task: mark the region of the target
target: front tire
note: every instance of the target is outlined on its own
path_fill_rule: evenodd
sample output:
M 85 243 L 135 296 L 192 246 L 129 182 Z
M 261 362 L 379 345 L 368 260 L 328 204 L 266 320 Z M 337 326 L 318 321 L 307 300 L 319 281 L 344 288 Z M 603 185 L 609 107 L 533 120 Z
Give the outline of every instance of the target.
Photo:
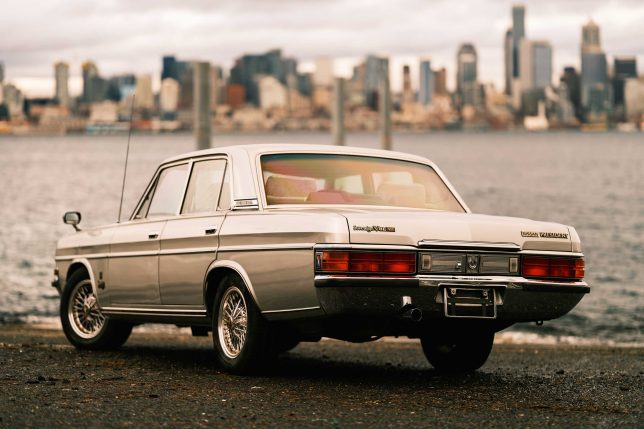
M 61 296 L 60 309 L 60 317 L 64 333 L 71 344 L 80 349 L 101 350 L 118 348 L 128 340 L 133 325 L 119 321 L 111 320 L 102 314 L 88 274 L 83 270 L 78 270 L 70 276 Z
M 471 372 L 480 368 L 486 361 L 492 349 L 495 332 L 490 330 L 465 329 L 457 331 L 440 331 L 429 333 L 421 338 L 422 349 L 429 363 L 437 370 L 443 372 Z
M 229 275 L 223 279 L 218 288 L 212 307 L 212 324 L 213 338 L 216 360 L 220 367 L 229 372 L 240 374 L 251 373 L 264 368 L 274 360 L 275 354 L 270 327 L 255 304 L 242 279 L 235 275 Z

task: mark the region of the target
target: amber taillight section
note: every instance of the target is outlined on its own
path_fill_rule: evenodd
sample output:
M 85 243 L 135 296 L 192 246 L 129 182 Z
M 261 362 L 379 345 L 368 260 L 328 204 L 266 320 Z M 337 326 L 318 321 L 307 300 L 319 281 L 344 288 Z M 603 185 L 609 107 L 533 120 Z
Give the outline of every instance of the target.
M 523 277 L 540 278 L 553 278 L 579 280 L 583 279 L 585 272 L 585 266 L 584 259 L 580 257 L 571 258 L 563 257 L 531 256 L 523 256 L 521 261 L 522 273 Z
M 372 252 L 350 251 L 322 251 L 316 253 L 316 262 L 318 271 L 350 273 L 412 274 L 416 272 L 416 254 L 413 252 Z

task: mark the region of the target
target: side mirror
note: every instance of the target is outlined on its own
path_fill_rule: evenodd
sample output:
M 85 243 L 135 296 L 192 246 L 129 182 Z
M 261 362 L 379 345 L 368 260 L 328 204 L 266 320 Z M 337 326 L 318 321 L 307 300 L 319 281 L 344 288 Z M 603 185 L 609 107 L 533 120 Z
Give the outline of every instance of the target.
M 63 217 L 63 222 L 66 224 L 72 225 L 76 231 L 80 231 L 80 230 L 77 226 L 81 221 L 81 214 L 82 213 L 73 211 L 71 212 L 66 212 Z

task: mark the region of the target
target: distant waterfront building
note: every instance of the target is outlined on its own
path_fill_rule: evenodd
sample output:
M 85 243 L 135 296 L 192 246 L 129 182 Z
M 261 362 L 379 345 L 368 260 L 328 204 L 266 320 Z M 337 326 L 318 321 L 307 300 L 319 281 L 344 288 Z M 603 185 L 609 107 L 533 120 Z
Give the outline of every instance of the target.
M 8 110 L 10 120 L 11 119 L 22 119 L 24 116 L 24 103 L 25 101 L 24 96 L 20 90 L 16 86 L 12 84 L 3 84 L 1 88 L 3 93 L 3 104 L 5 104 Z
M 513 33 L 511 28 L 506 31 L 504 39 L 504 63 L 505 81 L 504 90 L 507 95 L 511 94 L 512 87 L 513 73 Z
M 126 99 L 134 93 L 136 85 L 136 76 L 129 73 L 127 74 L 117 75 L 109 78 L 107 82 L 107 99 L 116 102 Z
M 533 41 L 523 37 L 520 46 L 520 64 L 521 74 L 519 79 L 522 90 L 541 89 L 551 85 L 552 81 L 552 48 L 549 42 L 545 41 Z
M 408 106 L 412 105 L 415 101 L 415 97 L 413 87 L 412 88 L 411 71 L 409 65 L 403 65 L 403 77 L 402 100 L 402 106 Z
M 574 108 L 575 114 L 579 120 L 582 116 L 581 113 L 580 76 L 577 71 L 574 67 L 565 67 L 563 74 L 560 79 L 560 82 L 565 85 L 567 89 L 567 93 L 568 97 Z
M 478 84 L 477 59 L 477 52 L 472 44 L 467 43 L 461 45 L 457 54 L 457 73 L 456 77 L 458 102 L 459 106 L 469 105 L 478 106 L 481 104 L 481 89 Z
M 296 76 L 296 83 L 297 91 L 302 95 L 308 97 L 312 96 L 313 92 L 313 75 L 310 73 L 298 73 Z
M 521 5 L 513 5 L 512 10 L 512 78 L 519 78 L 521 72 L 520 65 L 520 45 L 521 41 L 525 36 L 525 6 Z
M 287 107 L 288 99 L 288 93 L 287 89 L 278 79 L 273 76 L 262 76 L 258 81 L 260 100 L 260 105 L 261 109 L 266 110 L 274 108 L 283 108 Z
M 441 69 L 434 71 L 433 76 L 434 74 L 434 94 L 437 95 L 444 96 L 448 95 L 447 84 L 447 71 L 445 67 L 442 67 Z
M 2 62 L 0 62 L 0 84 L 1 86 L 4 81 L 5 74 L 4 69 L 4 63 Z
M 54 64 L 55 82 L 55 98 L 59 106 L 69 107 L 70 103 L 68 84 L 69 78 L 69 64 L 62 62 L 58 62 Z
M 334 60 L 331 58 L 325 57 L 315 58 L 315 71 L 313 75 L 313 81 L 314 85 L 319 86 L 325 86 L 329 87 L 333 85 L 334 73 Z
M 644 78 L 629 78 L 625 80 L 625 111 L 626 119 L 632 122 L 639 123 L 644 122 Z
M 364 94 L 367 106 L 368 106 L 373 110 L 378 110 L 379 88 L 381 81 L 389 76 L 389 62 L 388 58 L 375 56 L 376 55 L 368 55 L 365 62 L 364 89 Z
M 591 20 L 585 25 L 582 28 L 581 61 L 582 65 L 581 70 L 581 99 L 582 107 L 589 112 L 598 113 L 607 112 L 610 108 L 610 99 L 611 91 L 608 83 L 608 74 L 606 56 L 601 48 L 600 39 L 600 31 L 598 25 Z
M 632 56 L 627 57 L 615 57 L 613 65 L 613 88 L 614 104 L 621 107 L 624 103 L 625 92 L 624 90 L 625 80 L 631 78 L 636 78 L 638 75 L 636 57 Z
M 161 81 L 161 85 L 159 98 L 159 102 L 162 115 L 162 119 L 170 120 L 175 119 L 178 105 L 179 93 L 179 84 L 174 78 L 166 78 Z
M 238 84 L 228 84 L 226 88 L 226 103 L 233 109 L 238 109 L 244 107 L 246 98 L 245 89 L 244 85 Z
M 424 106 L 428 106 L 432 104 L 433 97 L 435 89 L 434 86 L 435 85 L 434 74 L 431 67 L 431 59 L 423 59 L 420 61 L 419 80 L 419 103 Z
M 175 56 L 163 56 L 162 61 L 162 65 L 161 80 L 169 78 L 173 79 L 178 82 L 179 78 L 177 67 L 177 62 Z
M 97 66 L 92 61 L 88 61 L 82 64 L 82 71 L 83 85 L 82 100 L 87 103 L 91 103 L 106 100 L 108 86 L 106 80 L 100 77 Z
M 154 95 L 152 89 L 152 80 L 151 75 L 147 74 L 138 76 L 136 80 L 135 97 L 135 107 L 139 109 L 145 109 L 150 110 L 154 109 Z

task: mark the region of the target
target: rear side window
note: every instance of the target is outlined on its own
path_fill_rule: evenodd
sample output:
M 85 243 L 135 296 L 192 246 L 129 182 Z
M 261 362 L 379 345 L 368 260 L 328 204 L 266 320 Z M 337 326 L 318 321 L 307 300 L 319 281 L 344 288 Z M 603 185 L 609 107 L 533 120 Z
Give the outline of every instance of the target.
M 221 199 L 228 200 L 228 192 L 223 192 L 222 187 L 226 185 L 224 180 L 224 176 L 226 172 L 226 161 L 222 159 L 215 160 L 200 161 L 194 163 L 181 214 L 211 212 L 215 211 L 219 208 L 227 208 L 228 202 L 224 201 L 225 204 L 221 204 Z
M 188 164 L 181 164 L 176 166 L 168 167 L 161 172 L 157 181 L 156 188 L 152 197 L 147 215 L 148 218 L 175 215 L 179 210 L 188 172 Z

